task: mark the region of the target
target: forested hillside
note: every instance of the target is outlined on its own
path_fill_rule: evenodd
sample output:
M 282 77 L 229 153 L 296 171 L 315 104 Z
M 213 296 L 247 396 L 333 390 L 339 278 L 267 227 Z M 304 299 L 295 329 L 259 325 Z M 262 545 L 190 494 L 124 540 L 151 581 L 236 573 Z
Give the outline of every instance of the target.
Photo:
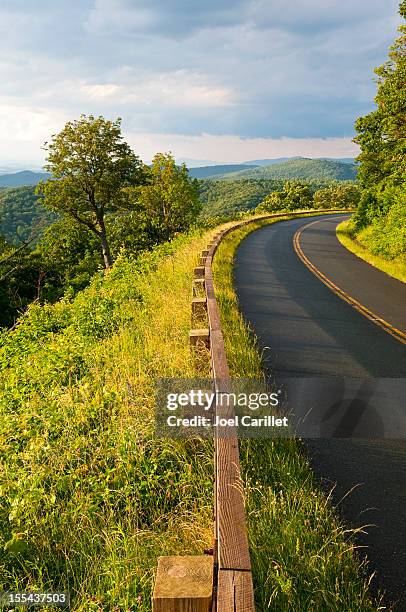
M 197 167 L 189 168 L 189 174 L 194 178 L 202 179 L 224 174 L 238 171 L 247 169 L 249 166 L 246 164 L 232 164 L 228 165 L 218 165 Z M 256 167 L 254 164 L 252 167 Z
M 224 218 L 238 213 L 252 210 L 265 201 L 270 194 L 283 193 L 287 184 L 300 188 L 304 185 L 308 191 L 310 200 L 306 200 L 305 207 L 303 201 L 297 203 L 295 199 L 288 203 L 280 201 L 276 207 L 272 207 L 272 211 L 285 209 L 293 210 L 296 202 L 296 208 L 308 207 L 311 203 L 317 208 L 354 206 L 354 197 L 348 204 L 348 197 L 344 197 L 345 205 L 340 194 L 348 194 L 347 185 L 354 185 L 350 182 L 317 179 L 305 181 L 286 181 L 282 179 L 257 179 L 223 180 L 206 180 L 199 181 L 199 193 L 202 204 L 201 219 L 206 219 L 216 217 Z M 335 190 L 335 204 L 332 204 L 329 189 Z M 262 211 L 267 209 L 262 207 Z
M 357 173 L 356 165 L 338 161 L 318 159 L 310 159 L 300 158 L 298 159 L 292 159 L 282 162 L 266 166 L 261 166 L 227 174 L 220 177 L 228 180 L 243 179 L 277 179 L 336 180 L 355 180 Z
M 17 244 L 23 241 L 30 239 L 34 233 L 40 235 L 47 226 L 53 222 L 56 218 L 54 214 L 47 210 L 38 202 L 38 198 L 35 194 L 35 187 L 29 186 L 10 188 L 0 190 L 0 233 L 8 242 Z
M 209 179 L 199 181 L 199 192 L 202 205 L 202 211 L 201 216 L 205 218 L 217 216 L 224 216 L 232 214 L 236 212 L 250 210 L 256 207 L 264 198 L 268 194 L 272 191 L 279 189 L 283 187 L 283 181 L 273 180 L 254 180 L 250 179 L 234 181 L 216 180 L 210 180 Z

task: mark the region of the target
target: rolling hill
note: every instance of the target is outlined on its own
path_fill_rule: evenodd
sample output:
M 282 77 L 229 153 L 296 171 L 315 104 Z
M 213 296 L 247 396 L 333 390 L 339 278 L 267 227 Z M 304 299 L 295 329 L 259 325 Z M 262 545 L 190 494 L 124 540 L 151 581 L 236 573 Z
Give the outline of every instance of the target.
M 232 180 L 249 179 L 286 179 L 323 180 L 355 180 L 357 170 L 355 164 L 339 161 L 316 159 L 298 158 L 300 159 L 290 159 L 286 161 L 265 166 L 250 167 L 239 171 L 226 173 L 217 176 L 218 179 Z
M 257 165 L 237 164 L 231 164 L 227 165 L 221 165 L 205 166 L 189 168 L 189 174 L 194 178 L 202 179 L 207 178 L 211 178 L 216 176 L 245 170 L 256 166 Z
M 290 160 L 295 160 L 306 159 L 299 156 L 294 157 L 287 157 L 266 159 L 262 159 L 254 160 L 243 162 L 244 165 L 255 166 L 266 166 L 271 165 Z M 328 158 L 330 157 L 324 158 L 311 158 L 314 159 L 323 160 L 336 161 L 346 163 L 354 164 L 354 158 Z
M 0 175 L 0 187 L 15 187 L 31 185 L 35 185 L 41 180 L 46 180 L 50 176 L 48 173 L 38 172 L 34 172 L 29 170 L 25 170 L 19 172 L 7 174 Z

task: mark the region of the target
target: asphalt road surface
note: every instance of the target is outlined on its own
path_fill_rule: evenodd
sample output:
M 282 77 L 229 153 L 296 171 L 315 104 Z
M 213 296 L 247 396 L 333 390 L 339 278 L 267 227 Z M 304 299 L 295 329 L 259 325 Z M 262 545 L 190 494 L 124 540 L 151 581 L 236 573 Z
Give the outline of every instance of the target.
M 242 312 L 256 334 L 264 354 L 267 371 L 273 377 L 345 377 L 361 379 L 364 386 L 373 379 L 392 378 L 391 388 L 400 390 L 406 376 L 406 346 L 339 297 L 310 271 L 299 258 L 293 247 L 294 234 L 301 227 L 300 244 L 304 254 L 322 273 L 347 293 L 398 330 L 406 332 L 406 285 L 373 268 L 346 250 L 336 239 L 335 227 L 344 217 L 325 216 L 297 219 L 264 227 L 249 235 L 241 244 L 236 254 L 235 269 L 235 285 Z M 368 439 L 351 439 L 364 415 L 370 395 L 368 391 L 355 400 L 335 409 L 339 418 L 334 438 L 306 439 L 305 443 L 313 469 L 327 489 L 335 485 L 333 497 L 344 520 L 353 527 L 368 525 L 367 534 L 359 536 L 359 544 L 365 547 L 370 570 L 377 572 L 372 584 L 374 591 L 385 591 L 385 602 L 394 605 L 396 611 L 406 610 L 406 440 L 404 426 L 406 415 L 405 400 L 390 432 L 398 428 L 398 435 L 389 435 L 385 429 L 387 421 L 391 419 L 391 404 L 385 407 L 386 414 L 377 406 L 374 414 L 378 435 Z M 314 219 L 320 222 L 309 225 Z

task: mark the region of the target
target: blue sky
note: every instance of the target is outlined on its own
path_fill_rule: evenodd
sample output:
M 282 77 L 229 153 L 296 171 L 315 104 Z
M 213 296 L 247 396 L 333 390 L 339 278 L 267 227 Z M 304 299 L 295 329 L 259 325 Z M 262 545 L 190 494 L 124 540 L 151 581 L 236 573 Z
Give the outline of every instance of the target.
M 20 0 L 2 0 L 0 8 L 0 166 L 16 162 L 37 165 L 43 161 L 42 143 L 71 119 L 83 113 L 102 114 L 110 118 L 122 117 L 124 134 L 136 152 L 148 161 L 156 151 L 172 151 L 176 157 L 235 162 L 251 159 L 293 155 L 346 157 L 357 153 L 352 141 L 354 120 L 371 109 L 375 90 L 373 67 L 384 62 L 400 21 L 397 0 L 186 0 L 40 0 L 30 3 Z

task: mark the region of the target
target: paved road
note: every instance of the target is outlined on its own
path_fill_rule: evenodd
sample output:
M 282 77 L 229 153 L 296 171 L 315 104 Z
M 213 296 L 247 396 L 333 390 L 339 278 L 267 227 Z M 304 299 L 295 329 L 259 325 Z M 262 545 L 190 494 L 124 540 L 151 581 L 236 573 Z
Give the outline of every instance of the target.
M 365 380 L 380 377 L 396 377 L 391 387 L 399 386 L 406 375 L 406 347 L 332 292 L 300 261 L 293 248 L 293 238 L 296 230 L 309 224 L 312 219 L 296 219 L 264 227 L 248 236 L 241 244 L 236 255 L 235 284 L 242 311 L 255 332 L 266 357 L 266 366 L 271 376 L 317 377 L 324 376 L 357 377 Z M 367 546 L 371 569 L 377 572 L 373 588 L 387 591 L 386 602 L 396 602 L 396 611 L 406 610 L 406 440 L 394 440 L 345 438 L 353 433 L 368 401 L 368 392 L 361 402 L 351 402 L 344 412 L 338 410 L 342 421 L 335 434 L 344 438 L 305 440 L 313 468 L 326 487 L 336 484 L 334 499 L 338 502 L 349 491 L 355 487 L 340 505 L 344 519 L 353 526 L 372 524 L 366 536 L 360 536 L 360 544 Z M 302 230 L 301 245 L 306 257 L 337 285 L 377 314 L 402 331 L 406 331 L 406 285 L 388 277 L 346 251 L 335 238 L 335 227 L 340 220 L 322 216 L 313 218 L 322 221 Z M 387 416 L 380 413 L 377 406 L 377 422 L 380 426 Z M 405 419 L 406 407 L 401 407 Z

